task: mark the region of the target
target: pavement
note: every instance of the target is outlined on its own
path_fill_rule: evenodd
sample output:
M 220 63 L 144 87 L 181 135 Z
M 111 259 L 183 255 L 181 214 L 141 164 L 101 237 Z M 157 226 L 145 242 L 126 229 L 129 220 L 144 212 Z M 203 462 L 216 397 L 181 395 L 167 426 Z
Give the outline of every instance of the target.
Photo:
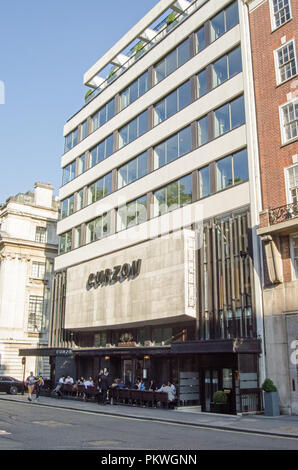
M 37 403 L 34 398 L 32 403 L 27 400 L 27 394 L 23 395 L 11 395 L 0 393 L 0 400 L 5 401 L 23 403 L 29 406 L 40 406 L 51 407 L 98 414 L 99 415 L 112 416 L 127 419 L 136 419 L 198 427 L 207 429 L 228 430 L 263 435 L 268 435 L 282 437 L 290 437 L 298 440 L 298 416 L 292 416 L 282 415 L 274 417 L 269 417 L 262 415 L 224 415 L 197 411 L 193 408 L 182 407 L 174 410 L 170 410 L 157 408 L 146 408 L 134 406 L 122 405 L 100 405 L 90 401 L 86 402 L 68 398 L 58 399 L 54 397 L 41 396 Z

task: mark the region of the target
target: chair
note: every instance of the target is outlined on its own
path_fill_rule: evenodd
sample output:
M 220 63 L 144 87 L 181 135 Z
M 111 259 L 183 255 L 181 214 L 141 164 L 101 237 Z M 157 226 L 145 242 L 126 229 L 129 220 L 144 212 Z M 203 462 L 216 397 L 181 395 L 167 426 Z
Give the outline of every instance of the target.
M 154 392 L 152 391 L 144 391 L 142 392 L 143 396 L 143 403 L 146 404 L 146 405 L 148 408 L 150 403 L 152 408 L 154 401 Z
M 69 384 L 63 384 L 62 390 L 63 394 L 67 396 L 71 396 L 73 391 L 73 385 Z
M 142 403 L 142 391 L 133 389 L 132 391 L 131 389 L 131 404 L 134 405 L 134 403 L 137 405 Z
M 168 394 L 165 392 L 154 392 L 154 403 L 156 404 L 160 403 L 161 405 L 162 406 L 168 408 Z

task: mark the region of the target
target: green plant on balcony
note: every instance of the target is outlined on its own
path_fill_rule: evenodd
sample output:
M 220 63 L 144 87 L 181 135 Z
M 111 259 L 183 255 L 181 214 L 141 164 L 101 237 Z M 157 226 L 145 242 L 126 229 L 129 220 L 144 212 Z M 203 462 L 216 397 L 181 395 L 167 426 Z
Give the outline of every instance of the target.
M 174 22 L 176 18 L 176 16 L 174 12 L 171 12 L 167 18 L 167 26 L 168 26 Z
M 94 90 L 90 89 L 86 92 L 85 96 L 85 100 L 87 100 L 87 98 L 94 92 L 92 91 Z
M 138 53 L 136 52 L 138 52 L 143 48 L 144 44 L 143 42 L 139 41 L 134 47 L 134 52 Z
M 112 68 L 109 73 L 108 77 L 106 78 L 110 79 L 114 74 L 116 70 L 116 68 Z

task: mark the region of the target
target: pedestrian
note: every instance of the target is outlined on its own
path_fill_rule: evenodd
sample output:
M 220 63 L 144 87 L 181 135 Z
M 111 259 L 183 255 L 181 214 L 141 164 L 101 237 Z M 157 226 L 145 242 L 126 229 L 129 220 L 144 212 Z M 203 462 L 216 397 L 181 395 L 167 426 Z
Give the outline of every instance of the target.
M 112 379 L 110 375 L 108 369 L 105 374 L 102 376 L 101 381 L 102 399 L 102 404 L 105 405 L 106 405 L 106 403 L 108 391 L 112 384 Z
M 39 401 L 40 393 L 40 391 L 44 384 L 44 380 L 40 371 L 38 375 L 36 378 L 36 401 Z
M 98 393 L 97 397 L 98 403 L 99 405 L 102 401 L 102 394 L 101 381 L 104 374 L 104 371 L 101 369 L 98 374 L 97 379 L 97 383 Z
M 28 389 L 28 400 L 31 401 L 32 401 L 32 396 L 34 389 L 36 381 L 36 379 L 34 375 L 33 376 L 33 371 L 31 371 L 29 376 L 27 377 L 26 382 Z

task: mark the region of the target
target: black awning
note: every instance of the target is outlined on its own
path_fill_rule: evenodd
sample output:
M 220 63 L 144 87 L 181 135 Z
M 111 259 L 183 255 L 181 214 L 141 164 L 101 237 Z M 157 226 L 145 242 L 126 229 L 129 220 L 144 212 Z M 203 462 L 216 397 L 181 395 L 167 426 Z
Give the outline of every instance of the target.
M 20 349 L 19 352 L 19 356 L 38 356 L 49 357 L 53 356 L 53 357 L 57 356 L 68 357 L 72 356 L 72 350 L 68 348 L 59 348 L 45 347 L 43 348 L 36 348 Z
M 242 354 L 246 353 L 255 354 L 261 354 L 261 340 L 256 338 L 246 338 L 244 339 L 214 340 L 198 341 L 191 341 L 172 343 L 171 348 L 171 354 L 218 354 L 229 353 Z
M 97 348 L 73 349 L 73 355 L 76 356 L 118 356 L 131 355 L 135 356 L 140 355 L 148 355 L 153 356 L 170 354 L 171 350 L 171 346 L 161 346 L 159 347 L 123 347 L 101 348 Z

